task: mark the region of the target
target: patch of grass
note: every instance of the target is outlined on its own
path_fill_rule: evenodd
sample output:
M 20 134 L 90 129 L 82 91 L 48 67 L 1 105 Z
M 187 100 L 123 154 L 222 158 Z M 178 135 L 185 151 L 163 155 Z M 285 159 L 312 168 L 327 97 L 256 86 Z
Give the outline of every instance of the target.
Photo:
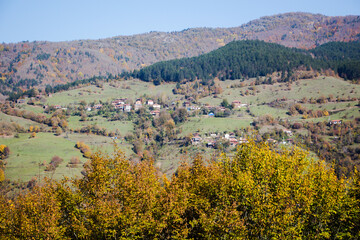
M 198 131 L 202 133 L 219 132 L 223 132 L 227 131 L 228 132 L 249 126 L 252 121 L 252 118 L 240 118 L 232 117 L 226 118 L 204 117 L 192 117 L 194 118 L 189 118 L 189 120 L 181 126 L 182 131 L 182 135 L 184 136 L 190 133 L 193 133 Z
M 67 139 L 75 144 L 77 142 L 83 142 L 88 145 L 89 145 L 92 151 L 94 152 L 99 151 L 110 154 L 113 153 L 114 149 L 114 144 L 115 144 L 127 155 L 125 156 L 129 156 L 134 153 L 131 148 L 133 147 L 130 144 L 123 140 L 116 139 L 116 140 L 109 137 L 101 136 L 90 134 L 82 134 L 75 133 L 71 134 L 67 134 Z
M 74 147 L 77 141 L 82 141 L 90 146 L 91 150 L 94 152 L 99 151 L 110 154 L 114 152 L 114 141 L 123 152 L 128 156 L 132 155 L 131 145 L 125 142 L 118 140 L 114 140 L 108 137 L 94 135 L 78 134 L 64 134 L 61 136 L 55 136 L 50 133 L 37 133 L 35 138 L 29 138 L 30 134 L 19 134 L 19 138 L 2 138 L 1 143 L 10 147 L 10 156 L 7 160 L 6 158 L 7 164 L 5 171 L 6 177 L 12 180 L 28 181 L 33 177 L 38 177 L 40 173 L 41 179 L 48 177 L 56 179 L 61 179 L 63 176 L 72 177 L 80 176 L 82 168 L 83 167 L 73 168 L 66 167 L 67 163 L 74 157 L 79 157 L 81 164 L 78 165 L 81 166 L 86 160 L 82 155 L 79 150 Z M 65 160 L 56 168 L 55 172 L 45 172 L 45 165 L 39 167 L 44 161 L 48 164 L 54 156 L 58 156 Z
M 19 117 L 7 115 L 2 112 L 0 112 L 0 121 L 11 122 L 13 122 L 18 124 L 26 129 L 27 129 L 31 126 L 42 126 L 46 128 L 46 126 L 38 123 L 31 120 L 29 120 Z
M 5 171 L 6 177 L 12 180 L 28 181 L 33 177 L 38 177 L 40 173 L 41 178 L 47 176 L 55 179 L 59 179 L 64 176 L 73 177 L 80 175 L 81 168 L 71 169 L 66 167 L 67 162 L 73 157 L 79 157 L 83 163 L 85 160 L 79 150 L 74 148 L 75 143 L 61 137 L 54 136 L 53 134 L 47 133 L 37 133 L 35 138 L 29 138 L 30 134 L 19 134 L 19 138 L 13 138 L 1 139 L 1 142 L 10 147 L 10 156 L 7 160 L 7 165 Z M 62 162 L 54 172 L 45 172 L 45 166 L 40 166 L 44 161 L 49 164 L 53 156 L 58 156 L 65 160 Z
M 214 99 L 212 96 L 201 99 L 200 102 L 207 103 L 211 105 L 220 104 L 222 99 L 226 98 L 230 103 L 235 100 L 239 100 L 243 103 L 252 104 L 257 104 L 268 103 L 277 99 L 285 98 L 299 100 L 305 97 L 309 98 L 312 97 L 316 99 L 323 95 L 327 97 L 331 94 L 336 98 L 337 96 L 342 97 L 358 97 L 360 90 L 360 85 L 353 84 L 350 82 L 342 79 L 331 77 L 325 77 L 321 76 L 315 79 L 300 80 L 296 83 L 291 83 L 291 89 L 287 88 L 285 83 L 278 83 L 271 85 L 259 85 L 255 86 L 256 91 L 255 95 L 241 96 L 240 91 L 246 92 L 244 91 L 254 92 L 249 89 L 249 85 L 241 88 L 229 88 L 230 85 L 234 83 L 239 83 L 239 80 L 228 80 L 219 82 L 223 89 L 223 93 L 218 95 L 218 98 Z M 248 84 L 251 82 L 256 80 L 254 78 L 244 82 Z
M 156 86 L 151 83 L 145 82 L 138 80 L 133 80 L 131 81 L 125 81 L 110 83 L 104 83 L 103 88 L 99 88 L 93 85 L 88 86 L 72 90 L 56 93 L 52 95 L 52 97 L 47 98 L 46 104 L 53 105 L 59 105 L 64 106 L 70 104 L 77 104 L 83 101 L 88 103 L 100 100 L 104 102 L 108 102 L 113 99 L 120 98 L 128 98 L 134 100 L 138 97 L 142 96 L 145 94 L 149 96 L 156 97 L 161 97 L 165 98 L 175 99 L 180 97 L 180 95 L 174 95 L 171 90 L 175 87 L 175 83 L 164 84 Z
M 80 121 L 81 117 L 77 116 L 72 116 L 68 118 L 69 128 L 74 129 L 79 129 L 86 126 L 95 124 L 101 128 L 105 128 L 109 131 L 114 132 L 118 130 L 122 136 L 123 136 L 132 131 L 134 127 L 132 122 L 128 121 L 108 121 L 107 119 L 100 116 L 96 116 L 88 119 L 88 121 Z
M 290 115 L 287 114 L 288 110 L 286 109 L 284 109 L 274 108 L 267 105 L 257 105 L 259 106 L 253 105 L 255 106 L 250 106 L 250 112 L 255 115 L 255 117 L 263 116 L 264 115 L 268 114 L 275 118 L 279 117 L 282 118 L 286 118 Z
M 197 155 L 201 155 L 205 159 L 210 159 L 211 155 L 215 154 L 216 150 L 214 149 L 204 147 L 200 146 L 195 146 L 183 147 L 184 150 L 181 154 L 180 147 L 174 145 L 166 145 L 161 148 L 159 153 L 159 157 L 156 158 L 155 166 L 163 173 L 169 177 L 173 177 L 172 176 L 181 163 L 186 162 L 190 163 Z
M 40 113 L 46 116 L 51 116 L 48 114 L 44 113 L 44 109 L 43 108 L 39 106 L 35 106 L 26 104 L 21 104 L 19 105 L 18 103 L 17 107 L 20 109 L 23 109 L 29 111 L 31 111 L 38 114 Z

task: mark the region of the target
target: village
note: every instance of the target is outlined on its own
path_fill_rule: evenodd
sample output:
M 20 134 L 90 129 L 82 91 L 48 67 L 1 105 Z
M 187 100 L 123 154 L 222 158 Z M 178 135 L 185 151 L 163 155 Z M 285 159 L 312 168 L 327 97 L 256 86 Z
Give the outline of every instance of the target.
M 193 98 L 188 98 L 182 101 L 173 101 L 161 104 L 149 97 L 143 97 L 134 99 L 125 98 L 118 98 L 114 99 L 109 102 L 104 102 L 100 101 L 84 105 L 80 113 L 78 114 L 91 116 L 95 114 L 103 114 L 105 110 L 114 113 L 130 114 L 140 114 L 140 112 L 148 114 L 154 119 L 160 118 L 161 113 L 171 113 L 179 109 L 185 109 L 188 117 L 197 116 L 203 118 L 224 118 L 236 115 L 238 111 L 247 111 L 251 106 L 236 99 L 229 104 L 225 99 L 219 106 L 212 106 L 208 104 L 203 104 L 196 102 Z M 230 128 L 229 131 L 221 132 L 217 131 L 211 132 L 203 132 L 195 131 L 182 138 L 182 141 L 187 141 L 187 145 L 199 146 L 208 148 L 221 149 L 234 149 L 240 144 L 248 143 L 248 135 L 242 132 L 238 132 L 234 133 Z M 280 125 L 280 129 L 283 133 L 282 137 L 277 136 L 276 139 L 269 136 L 262 139 L 271 144 L 279 144 L 288 145 L 294 144 L 294 131 Z M 29 99 L 19 99 L 16 103 L 20 105 L 27 104 L 36 104 L 40 105 L 41 96 L 37 96 Z M 52 106 L 44 105 L 41 106 L 48 112 L 59 110 L 67 111 L 69 106 L 62 106 L 57 104 Z M 327 125 L 337 125 L 341 124 L 341 120 L 329 120 Z M 108 134 L 108 136 L 118 140 L 117 134 Z M 136 132 L 136 125 L 134 130 Z M 56 128 L 52 130 L 55 132 Z M 71 111 L 74 115 L 74 111 Z

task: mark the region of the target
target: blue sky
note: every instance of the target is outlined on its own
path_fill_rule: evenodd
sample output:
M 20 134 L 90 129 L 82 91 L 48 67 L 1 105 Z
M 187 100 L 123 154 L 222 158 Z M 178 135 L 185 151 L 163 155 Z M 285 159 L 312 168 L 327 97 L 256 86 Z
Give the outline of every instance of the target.
M 281 13 L 298 11 L 303 12 L 318 13 L 330 16 L 360 15 L 360 0 L 278 0 L 184 0 L 180 1 L 172 0 L 93 0 L 0 0 L 0 42 L 38 41 L 42 40 L 53 41 L 62 41 L 84 39 L 97 39 L 121 35 L 130 35 L 154 31 L 180 31 L 184 29 L 196 27 L 235 27 L 257 18 Z

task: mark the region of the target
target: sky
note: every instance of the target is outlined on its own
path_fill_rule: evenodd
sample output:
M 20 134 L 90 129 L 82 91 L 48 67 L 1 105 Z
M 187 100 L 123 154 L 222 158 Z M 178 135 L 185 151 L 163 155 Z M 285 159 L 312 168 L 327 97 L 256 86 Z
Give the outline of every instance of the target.
M 289 12 L 301 12 L 318 13 L 329 16 L 360 15 L 360 0 L 247 0 L 150 0 L 27 0 L 0 0 L 0 42 L 11 43 L 25 41 L 64 41 L 86 39 L 98 39 L 122 35 L 130 35 L 156 31 L 172 32 L 195 27 L 236 27 L 255 19 L 266 16 Z

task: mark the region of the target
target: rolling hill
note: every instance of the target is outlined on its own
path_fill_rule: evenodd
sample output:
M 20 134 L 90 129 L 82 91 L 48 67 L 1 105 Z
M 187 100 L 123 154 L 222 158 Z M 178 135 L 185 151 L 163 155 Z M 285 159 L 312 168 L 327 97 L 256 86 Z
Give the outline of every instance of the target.
M 294 70 L 301 68 L 305 69 L 324 70 L 331 68 L 336 73 L 346 78 L 352 79 L 356 79 L 360 77 L 359 61 L 360 57 L 360 42 L 333 42 L 324 44 L 309 51 L 286 47 L 275 43 L 269 43 L 257 40 L 244 40 L 242 41 L 233 41 L 225 46 L 206 54 L 195 57 L 178 59 L 160 62 L 132 72 L 131 76 L 146 81 L 152 81 L 157 85 L 163 81 L 168 82 L 181 82 L 188 80 L 202 79 L 204 83 L 216 77 L 223 80 L 228 79 L 237 79 L 264 76 L 277 72 L 282 72 L 281 81 L 287 81 Z M 129 74 L 124 72 L 123 77 Z
M 360 39 L 360 16 L 329 17 L 324 15 L 304 13 L 288 13 L 273 16 L 263 17 L 238 27 L 228 28 L 202 28 L 188 29 L 178 32 L 153 32 L 130 36 L 120 36 L 97 40 L 81 40 L 65 42 L 25 42 L 0 45 L 0 82 L 10 84 L 13 89 L 9 89 L 4 84 L 0 86 L 2 91 L 19 88 L 28 88 L 33 86 L 44 87 L 47 83 L 53 86 L 96 76 L 113 76 L 129 70 L 139 69 L 157 62 L 172 59 L 197 56 L 214 50 L 234 40 L 256 39 L 281 44 L 285 46 L 309 49 L 331 41 L 352 41 Z

